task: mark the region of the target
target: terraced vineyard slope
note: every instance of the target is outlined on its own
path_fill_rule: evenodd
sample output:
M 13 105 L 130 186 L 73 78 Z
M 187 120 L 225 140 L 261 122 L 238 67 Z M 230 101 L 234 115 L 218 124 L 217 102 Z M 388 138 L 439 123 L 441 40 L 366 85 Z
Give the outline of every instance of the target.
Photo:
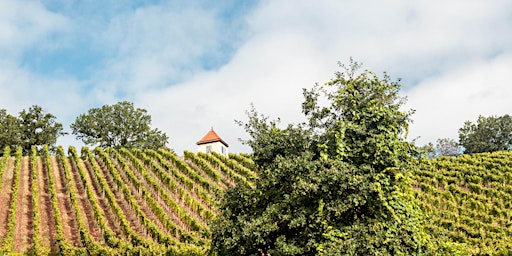
M 51 154 L 45 146 L 40 153 L 34 146 L 30 155 L 23 156 L 20 149 L 5 148 L 0 159 L 0 253 L 32 253 L 39 255 L 58 253 L 70 254 L 85 253 L 92 255 L 143 254 L 141 255 L 172 253 L 191 255 L 202 255 L 206 253 L 211 235 L 208 225 L 218 212 L 214 200 L 228 187 L 238 183 L 244 186 L 252 186 L 255 178 L 254 164 L 248 157 L 241 155 L 226 157 L 216 154 L 197 154 L 186 151 L 184 158 L 164 149 L 157 150 L 82 148 L 79 153 L 73 146 L 66 151 L 60 146 L 55 154 Z
M 442 242 L 440 247 L 451 248 L 453 252 L 457 251 L 462 255 L 469 255 L 480 254 L 485 255 L 502 253 L 508 255 L 512 252 L 512 151 L 503 151 L 502 152 L 486 153 L 470 155 L 461 155 L 457 157 L 443 157 L 423 162 L 415 175 L 417 196 L 421 202 L 423 211 L 427 214 L 426 228 L 431 233 L 432 237 Z
M 83 148 L 79 151 L 71 146 L 66 151 L 61 147 L 52 155 L 45 146 L 40 152 L 34 147 L 29 155 L 23 156 L 20 149 L 5 148 L 0 156 L 0 253 L 33 253 L 37 255 L 60 253 L 70 254 L 87 253 L 91 255 L 144 254 L 172 253 L 194 255 L 205 255 L 211 235 L 208 225 L 218 212 L 215 202 L 225 189 L 236 184 L 253 187 L 256 178 L 255 166 L 249 156 L 230 154 L 229 158 L 216 154 L 197 154 L 186 151 L 182 157 L 164 149 L 156 150 Z M 512 252 L 512 151 L 499 152 L 439 158 L 422 162 L 415 174 L 414 189 L 427 218 L 425 225 L 432 238 L 440 242 L 441 249 L 464 254 L 506 254 Z

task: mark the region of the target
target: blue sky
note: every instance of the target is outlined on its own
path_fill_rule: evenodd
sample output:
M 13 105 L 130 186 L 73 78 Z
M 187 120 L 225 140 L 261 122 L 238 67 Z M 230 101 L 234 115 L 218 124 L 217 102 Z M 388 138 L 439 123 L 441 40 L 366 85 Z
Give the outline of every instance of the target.
M 66 76 L 71 76 L 80 80 L 87 80 L 107 64 L 109 59 L 117 57 L 121 58 L 131 50 L 140 52 L 144 46 L 155 47 L 148 54 L 157 54 L 158 50 L 164 48 L 168 45 L 178 50 L 189 47 L 209 47 L 192 54 L 191 59 L 173 59 L 170 63 L 178 69 L 193 72 L 215 69 L 227 62 L 242 39 L 244 26 L 242 18 L 252 7 L 251 1 L 240 3 L 233 1 L 220 2 L 214 6 L 205 1 L 201 3 L 186 2 L 182 4 L 164 1 L 43 1 L 43 6 L 48 11 L 61 16 L 66 19 L 66 29 L 56 32 L 49 36 L 47 44 L 58 44 L 58 47 L 34 45 L 22 53 L 22 66 L 43 75 L 48 74 Z M 216 36 L 208 38 L 213 40 L 207 43 L 198 41 L 193 43 L 187 40 L 202 39 L 200 33 L 219 33 L 221 28 L 227 37 Z M 168 41 L 162 41 L 154 44 L 153 40 L 159 40 L 158 35 L 169 35 Z M 179 83 L 184 79 L 178 76 L 170 79 L 167 84 Z M 116 45 L 123 45 L 122 39 L 134 40 L 132 45 L 126 41 L 125 48 L 117 48 Z M 179 44 L 173 41 L 174 36 L 178 40 L 184 40 L 192 45 Z M 193 15 L 206 16 L 206 20 L 197 19 Z
M 385 71 L 394 79 L 400 78 L 404 86 L 403 94 L 409 98 L 407 107 L 416 110 L 410 132 L 410 138 L 418 138 L 418 145 L 446 137 L 457 139 L 457 131 L 466 120 L 475 121 L 479 115 L 501 115 L 512 112 L 512 85 L 512 3 L 508 1 L 454 1 L 444 2 L 395 0 L 391 1 L 280 0 L 266 1 L 162 1 L 75 0 L 59 1 L 5 0 L 0 3 L 0 107 L 13 114 L 37 104 L 56 116 L 67 130 L 76 117 L 91 108 L 126 100 L 134 102 L 136 106 L 147 109 L 153 118 L 153 126 L 166 132 L 170 138 L 169 146 L 180 152 L 185 149 L 195 150 L 195 143 L 212 127 L 229 143 L 233 152 L 248 151 L 237 139 L 246 137 L 243 129 L 234 124 L 234 120 L 245 120 L 245 112 L 252 102 L 259 111 L 273 117 L 281 117 L 284 122 L 301 122 L 300 106 L 302 89 L 330 80 L 338 69 L 337 61 L 347 62 L 350 57 L 364 64 L 364 68 L 380 73 Z M 71 134 L 58 140 L 62 145 L 81 145 Z

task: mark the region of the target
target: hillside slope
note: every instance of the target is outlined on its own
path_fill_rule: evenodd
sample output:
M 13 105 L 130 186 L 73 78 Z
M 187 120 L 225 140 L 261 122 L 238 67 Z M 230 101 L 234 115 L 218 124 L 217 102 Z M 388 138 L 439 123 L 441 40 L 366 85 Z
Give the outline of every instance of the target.
M 56 155 L 50 155 L 47 148 L 40 154 L 33 150 L 29 156 L 22 156 L 20 150 L 12 157 L 9 148 L 0 159 L 0 252 L 45 254 L 61 252 L 67 254 L 87 251 L 91 255 L 142 253 L 147 254 L 159 254 L 169 252 L 194 255 L 205 254 L 211 234 L 208 225 L 218 212 L 215 202 L 218 194 L 236 183 L 251 187 L 256 175 L 251 169 L 251 160 L 244 156 L 233 155 L 229 158 L 218 155 L 197 154 L 186 151 L 184 158 L 165 150 L 111 149 L 103 150 L 99 148 L 92 150 L 84 146 L 79 154 L 74 147 L 70 147 L 67 154 L 61 146 Z
M 457 157 L 443 157 L 423 162 L 415 175 L 415 187 L 417 196 L 421 202 L 421 206 L 427 217 L 426 227 L 434 239 L 441 241 L 441 247 L 451 248 L 454 253 L 458 251 L 461 255 L 482 254 L 512 253 L 512 151 L 503 151 L 501 152 L 485 153 L 470 155 L 461 155 Z
M 62 147 L 55 155 L 33 151 L 29 156 L 22 156 L 20 151 L 13 153 L 14 149 L 9 149 L 0 159 L 0 253 L 8 252 L 45 254 L 59 252 L 69 253 L 86 251 L 93 255 L 139 253 L 157 253 L 174 252 L 193 255 L 203 255 L 207 249 L 211 234 L 208 225 L 218 212 L 216 205 L 217 195 L 236 183 L 252 187 L 256 177 L 254 164 L 247 155 L 232 155 L 228 158 L 215 154 L 197 154 L 185 151 L 182 157 L 166 150 L 110 149 L 105 150 L 84 148 L 79 152 L 71 146 L 66 153 Z M 508 253 L 512 251 L 512 151 L 445 157 L 422 162 L 414 177 L 416 195 L 426 216 L 425 227 L 442 249 L 463 255 Z

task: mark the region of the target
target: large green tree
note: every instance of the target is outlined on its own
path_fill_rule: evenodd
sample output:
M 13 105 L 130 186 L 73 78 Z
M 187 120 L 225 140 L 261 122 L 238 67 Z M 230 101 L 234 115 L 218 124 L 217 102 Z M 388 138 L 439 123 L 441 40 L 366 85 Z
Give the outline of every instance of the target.
M 14 147 L 21 146 L 24 153 L 28 153 L 33 145 L 40 147 L 47 144 L 53 151 L 58 138 L 59 137 L 66 134 L 64 131 L 61 123 L 56 122 L 56 118 L 53 114 L 45 112 L 40 106 L 35 105 L 26 110 L 22 110 L 17 118 L 7 113 L 6 110 L 0 110 L 0 143 L 2 147 L 7 146 Z
M 465 122 L 463 127 L 459 129 L 459 144 L 464 147 L 465 151 L 463 152 L 470 154 L 484 152 L 490 152 L 502 150 L 510 150 L 512 147 L 512 117 L 508 115 L 498 117 L 494 116 L 485 117 L 480 115 L 476 124 L 469 121 Z
M 166 146 L 168 138 L 166 134 L 156 129 L 151 129 L 151 117 L 145 109 L 135 108 L 132 102 L 123 101 L 112 105 L 105 105 L 100 108 L 93 108 L 89 110 L 87 114 L 81 114 L 71 126 L 73 133 L 86 144 L 91 145 L 96 145 L 104 148 L 109 147 L 123 147 L 152 148 L 154 149 Z
M 50 150 L 54 151 L 56 148 L 56 144 L 58 137 L 68 134 L 63 131 L 63 127 L 61 123 L 56 122 L 56 116 L 43 110 L 40 106 L 35 105 L 30 107 L 28 111 L 22 110 L 19 114 L 19 120 L 20 124 L 22 145 L 24 154 L 30 152 L 32 146 L 34 145 L 39 147 L 45 145 L 49 146 Z
M 1 109 L 0 112 L 0 149 L 4 149 L 5 146 L 10 146 L 11 148 L 15 148 L 21 145 L 22 140 L 20 124 L 19 119 L 7 113 L 6 109 Z
M 420 211 L 417 205 L 409 182 L 414 159 L 410 156 L 417 153 L 416 148 L 404 140 L 411 112 L 405 112 L 400 109 L 405 100 L 399 96 L 399 83 L 391 82 L 388 76 L 381 78 L 369 71 L 359 72 L 359 65 L 352 61 L 350 66 L 337 73 L 334 79 L 323 85 L 317 85 L 310 90 L 304 90 L 303 112 L 307 119 L 307 123 L 281 128 L 278 121 L 271 121 L 254 110 L 248 111 L 249 121 L 241 124 L 252 138 L 245 142 L 252 147 L 254 159 L 259 169 L 259 179 L 255 188 L 238 186 L 227 191 L 220 205 L 221 212 L 212 226 L 213 235 L 212 252 L 220 255 L 299 255 L 378 254 L 385 255 L 404 254 L 413 255 L 428 252 L 429 237 L 423 231 Z

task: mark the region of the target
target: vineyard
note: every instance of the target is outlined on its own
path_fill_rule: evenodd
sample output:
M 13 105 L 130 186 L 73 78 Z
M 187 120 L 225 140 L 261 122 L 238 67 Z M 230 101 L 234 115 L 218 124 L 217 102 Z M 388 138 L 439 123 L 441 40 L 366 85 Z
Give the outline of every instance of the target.
M 156 254 L 203 255 L 208 251 L 211 235 L 208 225 L 218 213 L 217 204 L 218 196 L 229 187 L 237 184 L 253 188 L 256 178 L 255 165 L 248 155 L 232 154 L 227 157 L 214 153 L 210 154 L 185 152 L 183 157 L 164 149 L 159 150 L 82 148 L 79 152 L 72 146 L 66 151 L 61 147 L 52 155 L 46 146 L 39 150 L 34 147 L 28 156 L 22 154 L 21 148 L 13 149 L 6 147 L 0 160 L 0 252 L 41 255 L 58 253 L 99 255 L 112 254 Z M 426 218 L 425 228 L 444 250 L 466 254 L 487 254 L 506 253 L 512 251 L 512 157 L 512 151 L 497 152 L 422 160 L 414 177 L 415 192 Z
M 427 217 L 426 228 L 432 237 L 442 242 L 441 246 L 458 251 L 461 255 L 488 254 L 510 254 L 512 250 L 512 151 L 502 151 L 491 153 L 485 153 L 470 155 L 461 155 L 457 157 L 443 157 L 423 162 L 415 176 L 415 185 L 417 196 L 421 202 L 421 206 Z
M 254 164 L 247 156 L 230 154 L 229 158 L 221 155 L 185 152 L 183 158 L 167 150 L 111 149 L 90 149 L 84 146 L 79 153 L 72 145 L 67 152 L 60 146 L 55 154 L 50 154 L 47 146 L 38 151 L 34 146 L 28 156 L 21 155 L 23 150 L 6 147 L 0 160 L 0 253 L 15 253 L 40 255 L 51 254 L 127 255 L 134 254 L 140 255 L 157 254 L 204 255 L 208 249 L 211 233 L 207 224 L 217 215 L 216 199 L 225 189 L 236 184 L 252 187 L 255 179 Z

